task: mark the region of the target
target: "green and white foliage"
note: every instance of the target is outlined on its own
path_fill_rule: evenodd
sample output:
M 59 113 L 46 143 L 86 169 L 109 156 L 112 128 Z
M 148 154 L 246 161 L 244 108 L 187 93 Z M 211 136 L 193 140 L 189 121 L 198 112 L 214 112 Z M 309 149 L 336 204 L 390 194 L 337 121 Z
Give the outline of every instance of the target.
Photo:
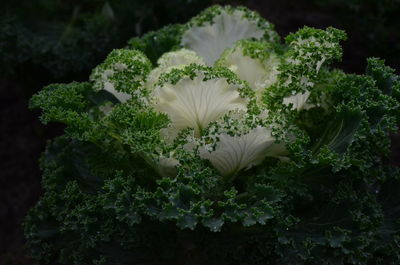
M 139 51 L 135 50 L 126 50 L 123 49 L 119 50 L 113 50 L 102 64 L 94 69 L 90 79 L 93 83 L 94 89 L 102 90 L 102 89 L 107 91 L 113 95 L 121 102 L 125 102 L 132 98 L 132 96 L 137 99 L 143 98 L 145 96 L 143 91 L 144 83 L 151 69 L 151 63 L 145 55 Z
M 157 62 L 158 66 L 151 71 L 147 78 L 147 88 L 150 90 L 154 89 L 155 86 L 158 81 L 161 74 L 169 72 L 173 69 L 179 69 L 191 64 L 205 65 L 204 60 L 200 57 L 193 51 L 185 49 L 178 49 L 180 50 L 165 53 L 159 58 Z
M 242 81 L 236 79 L 227 69 L 216 69 L 194 65 L 190 65 L 184 69 L 174 71 L 170 74 L 164 75 L 158 86 L 154 90 L 154 108 L 160 112 L 167 114 L 171 121 L 171 125 L 178 130 L 182 130 L 188 128 L 194 129 L 195 136 L 199 137 L 204 129 L 207 128 L 209 123 L 217 120 L 230 111 L 237 110 L 247 110 L 247 106 L 251 101 L 248 95 L 251 92 Z
M 278 76 L 279 72 L 278 69 L 281 63 L 280 58 L 276 53 L 273 46 L 270 43 L 261 41 L 254 41 L 245 39 L 237 42 L 234 47 L 230 49 L 226 49 L 215 65 L 227 67 L 237 75 L 241 79 L 248 82 L 250 86 L 255 92 L 258 98 L 261 98 L 262 94 L 264 93 L 265 89 L 270 87 L 278 81 Z
M 272 25 L 257 14 L 244 8 L 236 8 L 215 6 L 207 9 L 197 16 L 188 23 L 187 27 L 182 36 L 181 45 L 193 50 L 202 57 L 208 65 L 212 66 L 218 59 L 225 49 L 233 46 L 235 42 L 244 39 L 250 39 L 265 40 L 271 42 L 276 42 L 279 38 L 274 30 Z
M 305 27 L 290 35 L 281 43 L 271 24 L 248 9 L 216 6 L 208 9 L 184 25 L 173 25 L 132 40 L 127 48 L 113 51 L 104 62 L 94 69 L 89 82 L 49 85 L 31 99 L 31 106 L 42 109 L 42 122 L 60 122 L 66 125 L 65 134 L 50 143 L 41 161 L 45 194 L 28 216 L 25 224 L 26 234 L 35 256 L 44 263 L 81 264 L 355 264 L 398 264 L 400 259 L 397 249 L 400 236 L 399 214 L 400 201 L 391 195 L 400 184 L 399 170 L 385 162 L 390 149 L 390 134 L 396 131 L 400 118 L 400 80 L 393 70 L 378 59 L 369 59 L 366 75 L 347 74 L 328 65 L 335 60 L 340 60 L 342 52 L 340 42 L 346 37 L 343 31 L 331 28 L 324 30 Z M 191 260 L 180 260 L 189 255 Z

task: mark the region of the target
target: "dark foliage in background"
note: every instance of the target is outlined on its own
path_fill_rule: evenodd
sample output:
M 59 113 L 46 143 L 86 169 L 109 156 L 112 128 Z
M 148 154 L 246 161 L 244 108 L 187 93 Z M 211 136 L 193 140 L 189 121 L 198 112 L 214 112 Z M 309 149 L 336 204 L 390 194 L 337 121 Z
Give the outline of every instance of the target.
M 111 49 L 124 46 L 129 38 L 170 23 L 179 23 L 192 16 L 202 9 L 210 5 L 213 0 L 179 0 L 161 1 L 153 0 L 143 1 L 139 0 L 133 1 L 118 0 L 112 1 L 101 0 L 87 1 L 38 0 L 40 1 L 6 1 L 3 5 L 0 22 L 0 72 L 8 77 L 15 77 L 19 80 L 32 81 L 41 79 L 45 82 L 85 78 L 92 67 L 100 62 L 108 54 Z
M 20 224 L 28 208 L 34 205 L 40 194 L 40 173 L 37 162 L 46 140 L 60 134 L 63 128 L 57 125 L 51 125 L 44 129 L 37 119 L 37 114 L 27 110 L 27 100 L 45 84 L 59 82 L 69 82 L 73 80 L 85 80 L 93 67 L 102 61 L 111 49 L 125 46 L 127 39 L 161 27 L 166 24 L 183 22 L 211 4 L 222 1 L 202 0 L 176 0 L 160 1 L 156 0 L 112 1 L 96 0 L 72 1 L 58 0 L 14 1 L 4 0 L 0 12 L 0 148 L 1 165 L 0 184 L 0 220 L 2 224 L 0 231 L 0 264 L 34 264 L 25 255 L 23 239 Z M 341 67 L 348 71 L 362 73 L 365 68 L 365 58 L 373 56 L 384 58 L 388 64 L 398 70 L 400 65 L 400 20 L 398 16 L 400 9 L 400 1 L 396 0 L 375 1 L 371 0 L 311 0 L 289 1 L 250 0 L 239 2 L 258 12 L 276 25 L 277 30 L 282 36 L 305 25 L 321 28 L 332 25 L 346 30 L 350 39 L 344 43 L 344 59 Z M 392 163 L 399 164 L 399 154 L 395 152 L 391 158 Z M 399 148 L 399 139 L 395 137 L 393 151 Z M 239 1 L 224 1 L 223 3 L 235 4 Z M 394 191 L 394 187 L 387 187 Z
M 245 4 L 260 12 L 277 26 L 278 31 L 284 35 L 295 30 L 304 24 L 319 27 L 330 25 L 345 29 L 350 35 L 353 48 L 351 52 L 353 58 L 365 58 L 364 55 L 382 57 L 390 65 L 397 68 L 400 58 L 400 20 L 396 17 L 400 11 L 400 1 L 396 0 L 373 1 L 351 0 L 326 0 L 292 1 L 264 1 L 250 0 L 246 1 L 200 0 L 173 0 L 165 1 L 153 0 L 145 1 L 141 0 L 131 1 L 122 0 L 108 1 L 104 0 L 84 1 L 47 0 L 27 1 L 14 1 L 6 0 L 0 12 L 0 76 L 16 79 L 30 86 L 28 94 L 38 90 L 38 85 L 55 82 L 85 79 L 91 69 L 102 61 L 111 49 L 123 47 L 128 39 L 171 23 L 182 23 L 206 7 L 214 3 Z M 351 69 L 361 73 L 363 68 L 358 65 Z
M 385 58 L 387 63 L 398 68 L 400 64 L 400 30 L 400 20 L 398 16 L 400 12 L 400 0 L 382 0 L 378 1 L 372 0 L 313 0 L 321 9 L 328 10 L 337 17 L 338 25 L 350 33 L 354 34 L 353 38 L 357 38 L 357 46 L 364 47 L 357 52 L 360 56 L 364 53 Z

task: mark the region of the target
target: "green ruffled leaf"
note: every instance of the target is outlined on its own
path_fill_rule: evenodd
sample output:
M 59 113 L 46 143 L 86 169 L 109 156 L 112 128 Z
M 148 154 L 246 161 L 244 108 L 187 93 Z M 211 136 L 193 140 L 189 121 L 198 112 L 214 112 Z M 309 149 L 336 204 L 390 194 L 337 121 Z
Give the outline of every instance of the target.
M 354 111 L 349 110 L 344 112 L 338 113 L 335 118 L 327 127 L 325 131 L 320 138 L 314 145 L 312 149 L 315 154 L 321 147 L 325 146 L 331 150 L 340 154 L 344 153 L 351 144 L 354 139 L 355 134 L 360 125 L 362 118 L 362 113 L 356 110 Z

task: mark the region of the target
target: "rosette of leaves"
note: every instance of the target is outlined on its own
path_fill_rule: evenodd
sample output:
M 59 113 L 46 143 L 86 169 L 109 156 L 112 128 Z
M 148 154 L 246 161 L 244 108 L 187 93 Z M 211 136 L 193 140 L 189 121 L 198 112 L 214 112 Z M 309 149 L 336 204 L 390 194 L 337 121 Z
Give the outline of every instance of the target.
M 333 28 L 323 30 L 306 27 L 288 36 L 281 42 L 272 25 L 257 14 L 244 8 L 214 6 L 205 10 L 186 24 L 171 26 L 130 41 L 128 48 L 115 50 L 92 72 L 88 82 L 49 85 L 31 99 L 31 107 L 42 108 L 42 122 L 60 122 L 66 125 L 65 134 L 50 143 L 41 160 L 45 193 L 26 218 L 25 231 L 34 256 L 44 263 L 85 264 L 398 264 L 400 201 L 396 195 L 399 185 L 399 170 L 384 163 L 390 147 L 389 134 L 396 131 L 399 120 L 400 85 L 398 76 L 379 59 L 369 59 L 366 75 L 351 75 L 330 67 L 329 63 L 342 57 L 340 42 L 346 37 L 344 32 Z M 162 54 L 154 47 L 169 47 Z

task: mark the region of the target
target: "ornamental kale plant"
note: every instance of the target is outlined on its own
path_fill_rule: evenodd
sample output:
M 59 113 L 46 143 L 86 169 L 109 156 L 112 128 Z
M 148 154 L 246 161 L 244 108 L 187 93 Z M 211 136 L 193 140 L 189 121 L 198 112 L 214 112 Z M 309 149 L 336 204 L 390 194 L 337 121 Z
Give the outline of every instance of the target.
M 203 265 L 224 264 L 400 264 L 400 171 L 387 162 L 390 146 L 390 134 L 396 132 L 400 117 L 400 81 L 398 76 L 378 58 L 367 59 L 366 75 L 347 74 L 328 65 L 342 57 L 341 42 L 347 35 L 341 30 L 330 28 L 324 30 L 305 27 L 281 40 L 271 24 L 255 13 L 244 8 L 213 6 L 182 25 L 172 25 L 131 40 L 126 48 L 112 51 L 104 61 L 93 70 L 88 82 L 50 85 L 31 98 L 31 108 L 42 108 L 42 123 L 60 122 L 66 125 L 65 134 L 51 141 L 42 157 L 44 195 L 25 220 L 25 231 L 33 256 L 43 264 L 199 264 Z

